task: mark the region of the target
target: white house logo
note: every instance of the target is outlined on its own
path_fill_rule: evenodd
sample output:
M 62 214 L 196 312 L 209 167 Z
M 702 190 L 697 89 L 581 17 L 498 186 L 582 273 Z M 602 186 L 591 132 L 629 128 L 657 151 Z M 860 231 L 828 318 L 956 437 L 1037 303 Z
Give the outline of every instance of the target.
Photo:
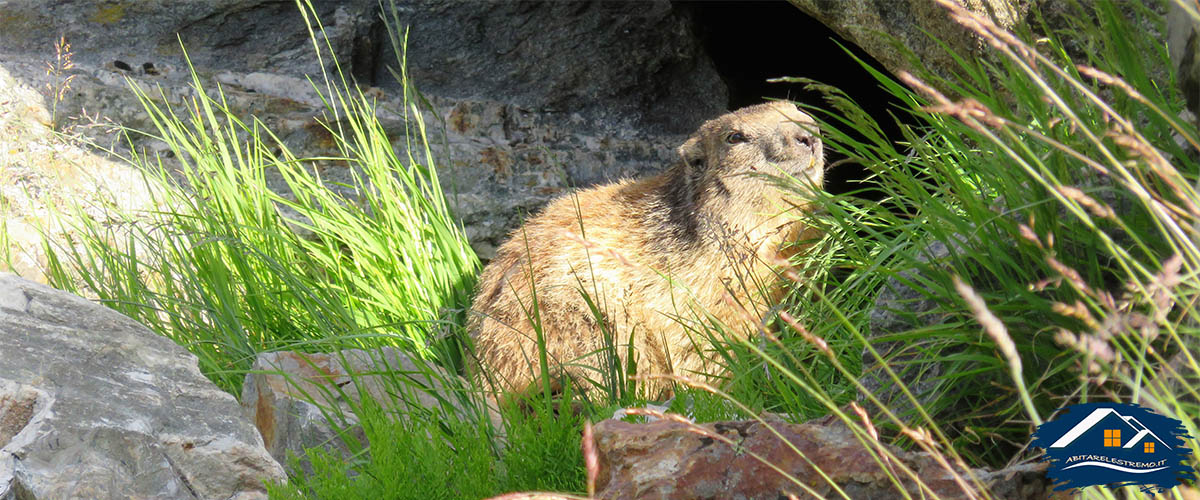
M 1195 480 L 1194 470 L 1187 465 L 1191 451 L 1187 446 L 1188 434 L 1179 421 L 1159 415 L 1138 405 L 1113 403 L 1089 403 L 1070 406 L 1054 420 L 1043 424 L 1035 431 L 1033 445 L 1046 449 L 1045 460 L 1051 464 L 1048 474 L 1056 483 L 1055 491 L 1098 485 L 1116 486 L 1139 485 L 1150 492 L 1172 488 L 1185 480 Z

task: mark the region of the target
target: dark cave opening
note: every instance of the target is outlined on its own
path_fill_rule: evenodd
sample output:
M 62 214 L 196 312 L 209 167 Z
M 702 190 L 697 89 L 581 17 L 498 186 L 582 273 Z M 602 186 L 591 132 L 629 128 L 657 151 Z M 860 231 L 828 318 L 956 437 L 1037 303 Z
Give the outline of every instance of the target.
M 885 134 L 893 141 L 901 140 L 902 136 L 891 115 L 904 118 L 903 103 L 882 89 L 871 75 L 846 53 L 842 47 L 886 74 L 884 67 L 852 43 L 841 38 L 833 31 L 786 1 L 727 1 L 676 2 L 675 7 L 690 10 L 693 20 L 693 28 L 729 91 L 729 110 L 762 102 L 767 98 L 785 98 L 819 107 L 825 104 L 820 92 L 806 90 L 800 83 L 769 83 L 768 79 L 780 77 L 806 77 L 841 89 L 879 122 Z M 859 182 L 870 174 L 867 168 L 856 164 L 844 164 L 826 173 L 826 188 L 830 193 L 840 194 L 863 189 Z M 846 157 L 829 149 L 827 159 L 830 164 Z M 868 189 L 855 194 L 869 198 L 879 198 Z

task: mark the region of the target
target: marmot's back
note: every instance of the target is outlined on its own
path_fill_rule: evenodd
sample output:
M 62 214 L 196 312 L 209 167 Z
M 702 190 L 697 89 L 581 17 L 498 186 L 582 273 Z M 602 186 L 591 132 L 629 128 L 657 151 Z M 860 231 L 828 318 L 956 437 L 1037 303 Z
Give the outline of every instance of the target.
M 488 376 L 505 392 L 524 392 L 539 374 L 538 324 L 553 374 L 571 376 L 577 383 L 601 380 L 600 371 L 586 367 L 601 367 L 606 331 L 617 340 L 616 354 L 624 357 L 631 339 L 637 355 L 637 373 L 693 376 L 717 371 L 703 351 L 704 338 L 692 339 L 697 326 L 683 326 L 701 310 L 722 321 L 734 333 L 750 335 L 771 302 L 776 300 L 773 271 L 767 263 L 804 228 L 781 213 L 795 206 L 806 207 L 802 200 L 784 200 L 784 194 L 759 174 L 793 176 L 820 185 L 824 167 L 822 148 L 812 119 L 790 104 L 781 102 L 749 107 L 707 122 L 678 149 L 680 159 L 661 175 L 635 182 L 624 181 L 574 193 L 555 200 L 512 235 L 485 269 L 472 307 L 471 329 L 481 376 Z M 647 384 L 652 396 L 665 396 L 670 386 L 665 382 Z

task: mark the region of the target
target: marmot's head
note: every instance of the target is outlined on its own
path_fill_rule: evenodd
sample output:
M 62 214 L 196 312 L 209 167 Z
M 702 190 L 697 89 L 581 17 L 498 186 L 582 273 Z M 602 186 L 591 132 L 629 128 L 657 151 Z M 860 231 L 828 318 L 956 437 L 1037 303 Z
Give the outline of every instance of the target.
M 792 177 L 818 188 L 822 185 L 825 164 L 823 147 L 815 121 L 790 102 L 778 101 L 744 108 L 706 122 L 677 150 L 681 158 L 683 178 L 675 181 L 686 183 L 686 189 L 694 198 L 690 202 L 696 206 L 723 206 L 724 210 L 744 211 L 769 210 L 768 204 L 779 200 L 782 194 L 766 176 Z

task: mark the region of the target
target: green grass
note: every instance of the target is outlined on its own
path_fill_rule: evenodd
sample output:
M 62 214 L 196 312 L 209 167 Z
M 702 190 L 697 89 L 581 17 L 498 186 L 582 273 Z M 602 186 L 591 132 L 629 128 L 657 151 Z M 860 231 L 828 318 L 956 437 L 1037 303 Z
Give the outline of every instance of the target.
M 180 167 L 171 172 L 154 158 L 135 153 L 127 159 L 144 170 L 157 208 L 135 213 L 111 213 L 99 220 L 78 215 L 71 220 L 76 243 L 48 249 L 51 284 L 69 290 L 83 289 L 98 296 L 101 301 L 186 346 L 200 357 L 202 370 L 224 388 L 236 392 L 256 353 L 284 349 L 313 350 L 394 345 L 426 357 L 436 348 L 452 351 L 454 347 L 435 342 L 462 324 L 479 263 L 448 209 L 429 147 L 393 149 L 392 140 L 374 117 L 375 104 L 336 75 L 324 79 L 327 112 L 321 117 L 342 154 L 331 158 L 298 158 L 257 121 L 236 116 L 218 90 L 216 98 L 206 93 L 198 76 L 192 81 L 197 91 L 181 115 L 131 84 L 156 128 L 146 135 L 166 143 Z M 317 173 L 322 166 L 349 170 L 352 179 L 345 185 L 331 186 Z M 267 189 L 268 171 L 281 176 L 287 184 L 282 194 Z M 407 105 L 401 112 L 415 124 L 421 124 L 419 108 Z M 423 128 L 410 130 L 413 144 L 427 145 Z
M 908 105 L 896 111 L 906 142 L 898 146 L 885 139 L 874 119 L 835 89 L 813 84 L 828 93 L 828 102 L 811 110 L 823 119 L 823 131 L 834 146 L 874 172 L 866 186 L 884 195 L 878 204 L 853 197 L 829 198 L 812 222 L 825 228 L 831 255 L 815 256 L 838 271 L 803 283 L 793 313 L 801 325 L 830 344 L 833 356 L 811 356 L 786 366 L 795 353 L 812 353 L 811 342 L 785 327 L 782 353 L 764 352 L 760 359 L 777 366 L 780 378 L 794 377 L 803 394 L 758 383 L 768 394 L 747 396 L 734 390 L 733 398 L 793 401 L 783 407 L 796 411 L 817 400 L 833 411 L 857 376 L 853 349 L 838 351 L 840 344 L 879 346 L 880 341 L 897 341 L 916 362 L 889 364 L 896 371 L 941 365 L 931 389 L 880 405 L 906 413 L 872 415 L 905 444 L 908 429 L 927 428 L 947 454 L 961 454 L 968 463 L 1000 465 L 1035 452 L 1023 448 L 1034 426 L 1070 402 L 1108 400 L 1139 402 L 1196 430 L 1196 346 L 1200 344 L 1194 300 L 1200 256 L 1196 247 L 1196 128 L 1176 118 L 1184 103 L 1172 85 L 1147 75 L 1170 75 L 1164 46 L 1136 31 L 1159 20 L 1138 5 L 1098 3 L 1096 23 L 1081 9 L 1069 26 L 1043 27 L 1050 36 L 1038 42 L 1036 57 L 1028 45 L 997 31 L 984 33 L 1001 46 L 993 59 L 961 59 L 958 76 L 948 79 L 923 71 L 902 78 L 915 92 L 878 73 L 879 84 Z M 930 311 L 909 316 L 910 329 L 868 333 L 871 302 L 887 278 L 900 280 L 933 304 Z M 1086 41 L 1087 64 L 1103 73 L 1074 65 L 1062 40 Z M 945 258 L 930 259 L 922 254 L 936 241 L 950 248 Z M 829 380 L 820 370 L 831 363 L 842 376 Z
M 501 455 L 494 452 L 495 437 L 485 427 L 469 422 L 436 418 L 394 419 L 372 403 L 357 409 L 370 445 L 369 459 L 361 458 L 349 463 L 340 455 L 316 448 L 308 453 L 314 467 L 312 476 L 296 476 L 288 485 L 270 485 L 270 497 L 286 500 L 306 498 L 345 499 L 367 498 L 384 500 L 485 498 L 507 492 L 527 490 L 582 492 L 585 480 L 579 437 L 581 420 L 567 411 L 560 414 L 541 411 L 533 414 L 513 413 L 506 417 L 507 446 Z M 348 469 L 356 473 L 353 478 L 347 475 Z
M 1035 425 L 1072 401 L 1135 401 L 1182 422 L 1193 436 L 1200 436 L 1197 292 L 1199 288 L 1197 130 L 1176 117 L 1184 105 L 1172 82 L 1164 46 L 1139 31 L 1157 18 L 1138 3 L 1101 3 L 1064 26 L 1042 26 L 1045 36 L 1030 53 L 1031 33 L 983 32 L 994 41 L 992 58 L 959 58 L 958 75 L 949 78 L 917 70 L 898 79 L 876 72 L 880 87 L 906 104 L 895 111 L 905 141 L 897 145 L 884 136 L 877 121 L 836 89 L 816 84 L 828 101 L 812 108 L 830 145 L 872 170 L 863 186 L 883 199 L 823 195 L 806 221 L 825 233 L 782 277 L 793 289 L 768 335 L 745 342 L 727 342 L 723 325 L 710 323 L 696 332 L 729 370 L 720 388 L 681 387 L 671 409 L 705 421 L 777 412 L 796 422 L 831 413 L 844 420 L 866 444 L 874 440 L 846 404 L 859 399 L 885 440 L 970 464 L 996 466 L 1037 455 L 1025 446 Z M 315 81 L 328 103 L 324 119 L 341 153 L 332 158 L 297 158 L 254 118 L 236 116 L 219 94 L 202 92 L 179 114 L 151 95 L 138 94 L 157 128 L 146 133 L 165 142 L 182 166 L 171 172 L 151 157 L 132 155 L 157 199 L 155 208 L 94 219 L 67 211 L 74 240 L 47 249 L 53 285 L 90 294 L 195 352 L 206 375 L 234 394 L 257 353 L 275 350 L 329 351 L 349 347 L 398 346 L 434 367 L 460 372 L 464 319 L 479 265 L 446 204 L 423 126 L 419 96 L 406 85 L 403 112 L 414 126 L 400 146 L 374 119 L 374 104 L 336 73 Z M 351 459 L 313 451 L 314 474 L 274 487 L 274 498 L 479 498 L 513 490 L 585 491 L 578 438 L 582 421 L 641 401 L 621 339 L 610 338 L 596 360 L 596 390 L 581 407 L 544 387 L 492 428 L 480 387 L 454 375 L 445 380 L 469 411 L 439 411 L 398 418 L 369 401 L 355 408 L 370 443 Z M 914 288 L 932 309 L 900 316 L 911 326 L 895 331 L 869 331 L 874 300 L 890 279 Z M 890 401 L 877 400 L 858 382 L 865 369 L 901 387 Z M 319 164 L 353 171 L 349 184 L 332 186 L 315 173 Z M 919 386 L 899 383 L 935 364 L 941 372 Z M 267 189 L 268 171 L 286 179 L 284 194 Z M 945 243 L 948 254 L 930 259 L 927 248 Z M 392 16 L 391 34 L 402 55 L 403 41 Z M 1071 61 L 1067 47 L 1080 47 L 1085 61 Z M 539 359 L 546 381 L 556 360 Z M 1108 490 L 1091 489 L 1089 497 L 1114 497 Z

